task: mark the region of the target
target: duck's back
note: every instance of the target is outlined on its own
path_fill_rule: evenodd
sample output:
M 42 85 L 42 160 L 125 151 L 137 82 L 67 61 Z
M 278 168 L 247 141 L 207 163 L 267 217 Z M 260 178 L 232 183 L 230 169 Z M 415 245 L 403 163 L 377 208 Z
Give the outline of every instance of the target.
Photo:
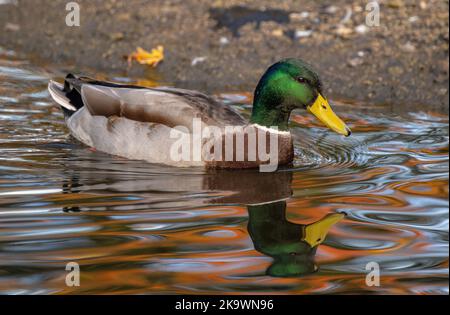
M 245 120 L 231 108 L 221 103 L 212 97 L 196 91 L 165 87 L 157 88 L 151 88 L 129 85 L 121 85 L 113 83 L 95 80 L 83 77 L 78 78 L 70 74 L 66 78 L 64 87 L 52 81 L 49 85 L 50 92 L 54 98 L 64 108 L 66 115 L 70 116 L 84 107 L 88 109 L 91 115 L 109 117 L 122 117 L 141 122 L 161 123 L 170 127 L 183 126 L 191 129 L 194 118 L 198 118 L 207 125 L 221 126 L 230 125 L 245 125 Z

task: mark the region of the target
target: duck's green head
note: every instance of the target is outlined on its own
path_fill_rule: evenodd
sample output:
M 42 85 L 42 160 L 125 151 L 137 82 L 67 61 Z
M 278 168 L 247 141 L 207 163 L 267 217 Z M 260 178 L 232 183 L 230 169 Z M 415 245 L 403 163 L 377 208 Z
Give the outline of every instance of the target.
M 329 128 L 340 134 L 347 136 L 351 134 L 350 130 L 340 118 L 334 113 L 322 92 L 322 84 L 319 77 L 310 66 L 300 59 L 285 59 L 270 66 L 260 80 L 255 90 L 253 108 L 251 122 L 264 126 L 269 127 L 277 126 L 280 130 L 287 130 L 290 113 L 295 109 L 305 109 L 314 115 Z

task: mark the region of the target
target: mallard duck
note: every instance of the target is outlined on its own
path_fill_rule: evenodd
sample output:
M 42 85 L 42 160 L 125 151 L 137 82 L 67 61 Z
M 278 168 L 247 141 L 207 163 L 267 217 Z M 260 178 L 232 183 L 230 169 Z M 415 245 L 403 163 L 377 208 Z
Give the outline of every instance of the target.
M 268 68 L 260 80 L 255 90 L 251 118 L 248 122 L 238 113 L 230 107 L 219 102 L 214 98 L 196 91 L 168 87 L 154 88 L 116 84 L 68 74 L 63 84 L 50 80 L 48 88 L 51 96 L 61 107 L 66 118 L 67 125 L 72 135 L 81 142 L 103 152 L 128 158 L 177 166 L 202 166 L 208 168 L 251 168 L 271 163 L 275 160 L 277 166 L 291 163 L 294 157 L 293 140 L 288 128 L 290 114 L 295 109 L 304 109 L 313 114 L 329 128 L 342 135 L 349 136 L 351 131 L 339 117 L 334 113 L 322 92 L 322 85 L 319 77 L 308 64 L 299 59 L 285 59 L 274 64 Z M 208 130 L 213 127 L 224 132 L 218 136 L 214 132 L 199 140 L 201 149 L 200 154 L 195 145 L 196 132 Z M 242 137 L 243 151 L 239 153 L 237 137 Z M 269 148 L 276 154 L 274 159 L 272 155 L 262 158 Z M 232 140 L 231 155 L 227 154 L 230 136 Z M 265 136 L 254 140 L 253 136 L 262 132 Z M 193 121 L 198 121 L 200 126 L 197 131 Z M 243 127 L 240 129 L 226 129 L 230 126 Z

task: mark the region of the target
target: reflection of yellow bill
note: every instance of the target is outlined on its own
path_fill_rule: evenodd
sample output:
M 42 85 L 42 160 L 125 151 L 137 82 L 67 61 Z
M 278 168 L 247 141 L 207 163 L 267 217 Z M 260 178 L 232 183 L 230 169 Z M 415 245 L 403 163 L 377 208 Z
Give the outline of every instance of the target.
M 341 213 L 333 213 L 335 214 L 330 214 L 318 221 L 308 225 L 304 227 L 304 236 L 303 240 L 308 243 L 312 248 L 322 243 L 325 239 L 329 230 L 334 224 L 338 223 L 341 219 L 345 217 L 345 215 Z
M 344 122 L 334 113 L 329 104 L 327 100 L 320 94 L 319 94 L 314 104 L 308 107 L 308 111 L 314 115 L 323 123 L 329 128 L 336 132 L 345 136 L 350 136 L 351 132 Z

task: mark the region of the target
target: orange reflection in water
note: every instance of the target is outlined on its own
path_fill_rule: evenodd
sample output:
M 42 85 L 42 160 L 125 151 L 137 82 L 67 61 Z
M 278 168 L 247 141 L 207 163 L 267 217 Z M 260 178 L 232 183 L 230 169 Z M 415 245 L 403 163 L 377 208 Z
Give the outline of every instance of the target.
M 0 106 L 0 276 L 0 293 L 103 294 L 109 293 L 138 294 L 182 293 L 187 294 L 358 294 L 446 294 L 448 286 L 448 119 L 432 113 L 388 117 L 374 113 L 360 113 L 361 104 L 337 104 L 336 111 L 351 127 L 353 136 L 344 140 L 329 132 L 312 116 L 297 112 L 292 118 L 297 151 L 294 166 L 268 176 L 244 171 L 221 174 L 206 174 L 200 170 L 182 170 L 114 157 L 88 150 L 69 137 L 60 112 L 50 103 L 46 94 L 47 75 L 40 75 L 40 69 L 13 69 L 2 75 Z M 230 106 L 234 105 L 247 115 L 252 93 L 218 95 Z M 78 262 L 81 269 L 81 287 L 67 287 L 65 283 L 67 262 Z M 379 262 L 382 276 L 380 287 L 367 287 L 365 265 L 370 262 Z M 343 220 L 330 220 L 329 214 L 347 213 Z M 151 87 L 159 83 L 149 79 L 137 83 Z M 23 64 L 1 63 L 1 67 L 23 67 Z

